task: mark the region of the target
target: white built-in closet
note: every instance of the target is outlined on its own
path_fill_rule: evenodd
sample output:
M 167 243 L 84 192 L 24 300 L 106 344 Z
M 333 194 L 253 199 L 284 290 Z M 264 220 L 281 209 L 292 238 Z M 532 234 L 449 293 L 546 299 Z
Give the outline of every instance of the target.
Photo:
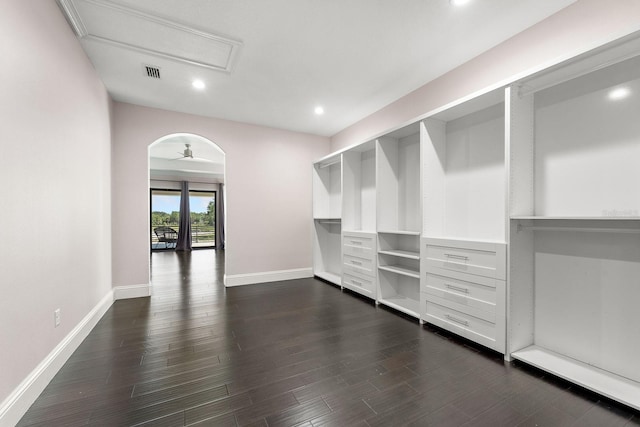
M 364 295 L 383 304 L 505 354 L 507 360 L 518 359 L 640 410 L 640 191 L 640 37 L 633 35 L 516 81 L 430 112 L 414 123 L 320 160 L 314 164 L 314 275 Z

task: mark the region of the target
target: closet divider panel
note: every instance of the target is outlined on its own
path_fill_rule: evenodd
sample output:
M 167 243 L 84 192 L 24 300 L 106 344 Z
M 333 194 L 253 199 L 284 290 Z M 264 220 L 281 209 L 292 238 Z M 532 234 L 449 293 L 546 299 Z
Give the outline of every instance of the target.
M 534 102 L 533 95 L 522 95 L 519 86 L 515 85 L 505 89 L 505 126 L 507 165 L 509 173 L 508 190 L 508 208 L 511 216 L 528 216 L 534 214 Z M 511 220 L 508 229 L 509 258 L 507 277 L 507 345 L 506 358 L 510 359 L 511 352 L 532 345 L 534 341 L 534 265 L 533 232 L 521 232 L 519 223 Z

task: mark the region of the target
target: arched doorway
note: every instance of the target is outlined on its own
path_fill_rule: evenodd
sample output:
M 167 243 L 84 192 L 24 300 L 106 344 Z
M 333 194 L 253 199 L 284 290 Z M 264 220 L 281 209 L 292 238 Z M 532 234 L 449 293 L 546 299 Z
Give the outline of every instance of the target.
M 153 257 L 152 253 L 162 251 L 211 249 L 216 251 L 218 255 L 224 249 L 225 211 L 224 207 L 225 163 L 225 153 L 219 146 L 210 140 L 198 135 L 187 133 L 165 135 L 148 146 L 149 200 L 148 206 L 149 220 L 150 264 Z M 189 208 L 180 206 L 185 194 L 188 194 Z M 185 232 L 189 238 L 188 248 L 184 244 Z M 219 260 L 225 257 L 215 256 Z

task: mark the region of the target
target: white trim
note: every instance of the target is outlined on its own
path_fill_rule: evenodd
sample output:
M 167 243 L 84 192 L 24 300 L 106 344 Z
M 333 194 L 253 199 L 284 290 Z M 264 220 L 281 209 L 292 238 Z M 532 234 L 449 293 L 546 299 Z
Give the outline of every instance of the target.
M 152 23 L 213 42 L 225 45 L 230 49 L 226 59 L 226 64 L 213 64 L 195 59 L 191 59 L 138 46 L 93 34 L 87 28 L 76 8 L 73 0 L 57 0 L 60 6 L 80 39 L 90 40 L 116 46 L 133 51 L 147 54 L 192 65 L 201 66 L 213 70 L 231 73 L 235 65 L 239 52 L 243 46 L 243 42 L 221 34 L 216 34 L 168 19 L 161 16 L 116 3 L 110 0 L 84 0 L 88 4 L 98 7 L 106 8 L 138 19 Z
M 88 34 L 81 39 L 101 43 L 123 48 L 132 51 L 150 55 L 165 59 L 183 63 L 189 65 L 193 65 L 227 73 L 231 73 L 232 69 L 231 64 L 231 59 L 228 59 L 226 66 L 221 66 L 196 60 L 194 60 L 172 54 L 165 53 L 155 50 L 138 46 L 112 39 L 98 36 L 92 34 Z M 228 56 L 231 58 L 235 56 L 233 52 Z
M 282 270 L 265 272 L 229 275 L 225 274 L 224 279 L 225 287 L 230 287 L 254 284 L 269 282 L 308 278 L 313 277 L 312 268 L 301 268 L 299 269 Z
M 136 285 L 116 286 L 113 289 L 114 300 L 118 300 L 151 296 L 151 285 L 147 284 L 140 284 Z
M 88 32 L 74 4 L 71 0 L 58 0 L 58 4 L 61 9 L 66 16 L 71 26 L 78 37 L 81 38 L 87 35 Z
M 114 294 L 111 289 L 98 303 L 45 358 L 18 386 L 0 405 L 0 426 L 16 425 L 29 408 L 94 327 L 111 306 L 114 300 Z

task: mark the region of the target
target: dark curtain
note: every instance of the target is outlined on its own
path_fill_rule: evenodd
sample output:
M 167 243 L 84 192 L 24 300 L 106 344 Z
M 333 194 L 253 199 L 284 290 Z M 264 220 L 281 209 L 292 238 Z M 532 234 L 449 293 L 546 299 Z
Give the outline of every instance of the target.
M 217 215 L 216 222 L 217 227 L 216 234 L 216 248 L 224 250 L 225 248 L 225 225 L 224 202 L 224 184 L 220 184 L 217 196 L 216 205 L 216 217 Z
M 192 240 L 190 214 L 189 193 L 189 183 L 184 180 L 181 184 L 180 217 L 180 223 L 176 248 L 176 250 L 187 251 L 192 250 Z

